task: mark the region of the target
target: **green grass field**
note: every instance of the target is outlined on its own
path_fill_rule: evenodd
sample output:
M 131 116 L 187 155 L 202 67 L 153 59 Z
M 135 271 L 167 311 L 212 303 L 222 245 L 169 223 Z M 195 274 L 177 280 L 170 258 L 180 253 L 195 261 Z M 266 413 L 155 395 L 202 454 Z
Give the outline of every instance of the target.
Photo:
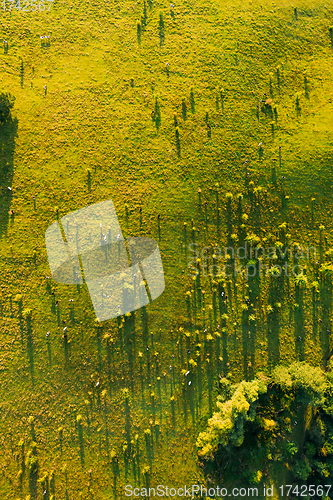
M 1 10 L 1 39 L 8 40 L 9 49 L 0 57 L 0 90 L 9 90 L 16 98 L 11 120 L 0 127 L 0 256 L 1 412 L 0 499 L 45 499 L 42 477 L 54 471 L 55 499 L 124 499 L 124 484 L 181 486 L 206 482 L 197 460 L 196 439 L 214 409 L 214 381 L 219 373 L 235 381 L 252 378 L 257 370 L 268 371 L 278 363 L 301 359 L 320 366 L 329 352 L 332 303 L 329 287 L 322 283 L 317 291 L 310 283 L 319 279 L 315 259 L 321 262 L 332 241 L 333 143 L 333 51 L 328 29 L 333 23 L 333 9 L 329 3 L 305 2 L 212 1 L 208 3 L 181 0 L 171 9 L 170 4 L 153 1 L 147 7 L 147 23 L 138 42 L 137 23 L 143 16 L 143 2 L 55 0 L 49 12 L 31 12 Z M 86 286 L 58 285 L 50 277 L 44 237 L 47 227 L 59 217 L 83 207 L 112 198 L 125 236 L 150 236 L 159 242 L 167 285 L 163 295 L 146 308 L 120 319 L 97 323 Z M 246 231 L 258 235 L 262 244 L 273 246 L 280 237 L 278 226 L 287 221 L 290 241 L 317 248 L 316 258 L 305 259 L 308 283 L 297 297 L 293 277 L 284 281 L 278 293 L 270 276 L 261 278 L 251 314 L 244 322 L 244 302 L 250 295 L 244 275 L 226 281 L 227 318 L 222 317 L 215 302 L 217 285 L 210 276 L 194 279 L 188 264 L 192 257 L 188 245 L 195 238 L 199 251 L 206 246 L 228 246 L 228 216 L 225 193 L 234 193 L 232 213 L 237 214 L 236 193 L 244 193 L 243 212 L 248 214 Z M 255 112 L 264 94 L 277 105 L 275 114 Z M 50 35 L 50 47 L 41 47 L 41 35 Z M 179 126 L 179 152 L 176 141 L 174 112 Z M 277 158 L 276 181 L 272 177 L 272 160 Z M 161 126 L 151 118 L 160 108 Z M 33 459 L 38 456 L 38 472 L 33 475 Z M 63 337 L 64 320 L 68 328 L 68 344 Z M 250 180 L 257 189 L 253 205 Z M 159 29 L 159 13 L 163 13 L 164 29 Z M 87 181 L 87 169 L 91 169 L 91 187 Z M 236 214 L 231 233 L 237 233 Z M 267 307 L 278 302 L 272 314 Z M 259 159 L 259 142 L 263 148 Z

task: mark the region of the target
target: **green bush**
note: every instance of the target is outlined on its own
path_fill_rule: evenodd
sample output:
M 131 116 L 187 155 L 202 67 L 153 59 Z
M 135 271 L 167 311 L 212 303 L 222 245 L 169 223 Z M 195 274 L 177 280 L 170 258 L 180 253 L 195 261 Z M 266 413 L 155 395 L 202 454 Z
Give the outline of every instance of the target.
M 294 473 L 296 478 L 306 481 L 309 476 L 310 475 L 312 470 L 307 460 L 303 460 L 297 460 L 292 469 Z

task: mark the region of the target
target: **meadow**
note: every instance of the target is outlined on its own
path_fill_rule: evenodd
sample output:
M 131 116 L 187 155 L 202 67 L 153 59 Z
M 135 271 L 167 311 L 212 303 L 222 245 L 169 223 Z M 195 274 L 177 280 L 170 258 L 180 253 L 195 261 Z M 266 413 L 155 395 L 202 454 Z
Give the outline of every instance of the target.
M 1 12 L 1 37 L 9 43 L 0 60 L 0 91 L 10 91 L 16 99 L 11 119 L 0 127 L 0 255 L 1 414 L 0 499 L 123 499 L 125 484 L 177 486 L 206 483 L 197 455 L 196 438 L 213 412 L 218 374 L 233 381 L 250 380 L 257 371 L 269 372 L 276 364 L 302 360 L 324 368 L 331 350 L 332 276 L 332 155 L 333 77 L 331 28 L 333 11 L 329 3 L 301 1 L 295 6 L 286 1 L 212 1 L 207 4 L 182 0 L 173 7 L 164 2 L 103 1 L 75 3 L 56 0 L 49 11 L 24 12 L 15 8 Z M 167 288 L 151 305 L 120 318 L 97 323 L 86 286 L 61 285 L 52 280 L 45 247 L 45 230 L 59 217 L 83 207 L 112 198 L 124 236 L 150 236 L 159 243 Z M 243 272 L 226 279 L 191 271 L 192 247 L 240 247 L 247 241 L 249 245 L 280 248 L 316 247 L 316 255 L 294 260 L 307 269 L 302 278 L 274 276 L 274 272 L 247 280 Z M 217 264 L 213 252 L 207 254 L 208 265 Z M 50 35 L 50 45 L 43 44 L 40 36 Z

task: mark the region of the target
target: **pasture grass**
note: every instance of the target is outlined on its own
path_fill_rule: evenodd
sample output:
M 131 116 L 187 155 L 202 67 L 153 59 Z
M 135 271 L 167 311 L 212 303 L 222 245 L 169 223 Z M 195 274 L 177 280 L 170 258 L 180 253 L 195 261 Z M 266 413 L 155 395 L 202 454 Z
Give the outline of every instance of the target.
M 304 293 L 302 324 L 294 311 L 293 278 L 288 285 L 273 337 L 270 330 L 265 293 L 271 288 L 269 277 L 261 282 L 262 297 L 256 305 L 255 327 L 243 327 L 241 305 L 247 295 L 246 283 L 241 276 L 227 284 L 229 304 L 226 331 L 219 339 L 212 304 L 214 282 L 202 276 L 199 291 L 206 290 L 206 298 L 195 322 L 188 320 L 185 292 L 190 292 L 193 309 L 193 278 L 188 267 L 192 219 L 199 246 L 226 246 L 228 221 L 225 193 L 244 193 L 243 211 L 250 214 L 248 229 L 266 236 L 288 219 L 293 241 L 319 248 L 319 226 L 324 223 L 328 249 L 332 238 L 332 46 L 329 34 L 333 10 L 320 1 L 302 1 L 297 4 L 297 20 L 290 2 L 229 1 L 204 3 L 180 0 L 171 13 L 169 2 L 147 3 L 147 19 L 138 44 L 137 24 L 144 14 L 144 2 L 101 1 L 78 3 L 57 0 L 48 12 L 1 12 L 1 37 L 9 42 L 9 52 L 0 56 L 0 88 L 16 95 L 12 120 L 0 128 L 1 342 L 1 428 L 2 442 L 0 491 L 2 499 L 41 498 L 43 484 L 35 481 L 54 470 L 56 498 L 124 498 L 124 484 L 181 486 L 205 482 L 197 460 L 195 440 L 214 408 L 214 378 L 222 372 L 235 381 L 251 377 L 258 370 L 269 370 L 274 364 L 302 358 L 319 365 L 330 347 L 329 336 L 318 323 L 325 306 L 319 301 L 319 312 L 314 312 L 310 275 L 315 279 L 315 260 L 308 261 L 309 284 Z M 70 212 L 111 197 L 125 236 L 149 235 L 159 241 L 166 279 L 166 292 L 144 310 L 97 325 L 86 287 L 59 285 L 50 279 L 44 236 L 50 223 Z M 259 225 L 251 211 L 245 177 L 248 171 L 250 180 L 268 192 Z M 38 457 L 38 475 L 22 470 L 22 439 L 25 444 L 25 455 L 30 451 Z M 278 106 L 275 118 L 255 109 L 265 93 Z M 190 370 L 189 357 L 198 361 L 191 390 L 183 371 Z M 282 185 L 289 198 L 287 209 L 281 207 Z M 40 35 L 50 35 L 50 47 L 41 47 Z M 220 230 L 217 226 L 216 191 L 221 209 Z M 272 182 L 272 158 L 277 159 L 276 183 Z M 161 123 L 151 118 L 157 102 Z M 296 338 L 300 333 L 305 339 L 300 353 Z M 68 342 L 63 337 L 64 319 L 68 328 Z M 31 323 L 22 312 L 32 310 Z M 28 417 L 34 416 L 34 436 Z M 74 320 L 71 311 L 70 299 L 74 299 Z M 128 407 L 123 390 L 129 389 Z M 187 225 L 187 241 L 184 237 L 184 221 Z M 203 190 L 199 206 L 198 189 Z M 259 159 L 259 142 L 263 149 Z

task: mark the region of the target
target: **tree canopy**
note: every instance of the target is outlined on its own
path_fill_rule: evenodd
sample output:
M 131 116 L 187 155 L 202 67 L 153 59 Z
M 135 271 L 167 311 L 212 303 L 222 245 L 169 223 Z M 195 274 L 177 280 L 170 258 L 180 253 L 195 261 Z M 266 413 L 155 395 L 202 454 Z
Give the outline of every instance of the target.
M 202 464 L 216 480 L 256 483 L 268 477 L 276 466 L 284 468 L 286 474 L 292 474 L 294 482 L 310 480 L 312 484 L 323 484 L 324 479 L 333 475 L 333 377 L 331 371 L 325 372 L 304 362 L 295 362 L 288 366 L 277 366 L 270 377 L 260 374 L 250 382 L 243 381 L 233 385 L 224 378 L 220 383 L 221 393 L 217 399 L 217 410 L 208 421 L 206 429 L 197 438 L 198 454 Z
M 233 393 L 231 399 L 223 402 L 218 397 L 217 406 L 219 411 L 213 414 L 212 418 L 209 419 L 207 430 L 201 433 L 198 438 L 197 444 L 200 449 L 199 454 L 203 456 L 211 456 L 219 444 L 226 445 L 230 442 L 236 446 L 240 446 L 243 442 L 244 436 L 244 422 L 249 420 L 253 421 L 255 414 L 255 410 L 259 395 L 267 392 L 267 386 L 263 380 L 256 379 L 251 382 L 242 381 L 241 383 L 233 387 Z
M 275 384 L 279 385 L 284 390 L 294 389 L 298 391 L 298 397 L 301 402 L 314 406 L 323 404 L 324 400 L 324 395 L 327 388 L 327 381 L 325 375 L 320 368 L 309 365 L 305 363 L 296 362 L 288 366 L 277 366 L 274 372 L 273 376 Z

